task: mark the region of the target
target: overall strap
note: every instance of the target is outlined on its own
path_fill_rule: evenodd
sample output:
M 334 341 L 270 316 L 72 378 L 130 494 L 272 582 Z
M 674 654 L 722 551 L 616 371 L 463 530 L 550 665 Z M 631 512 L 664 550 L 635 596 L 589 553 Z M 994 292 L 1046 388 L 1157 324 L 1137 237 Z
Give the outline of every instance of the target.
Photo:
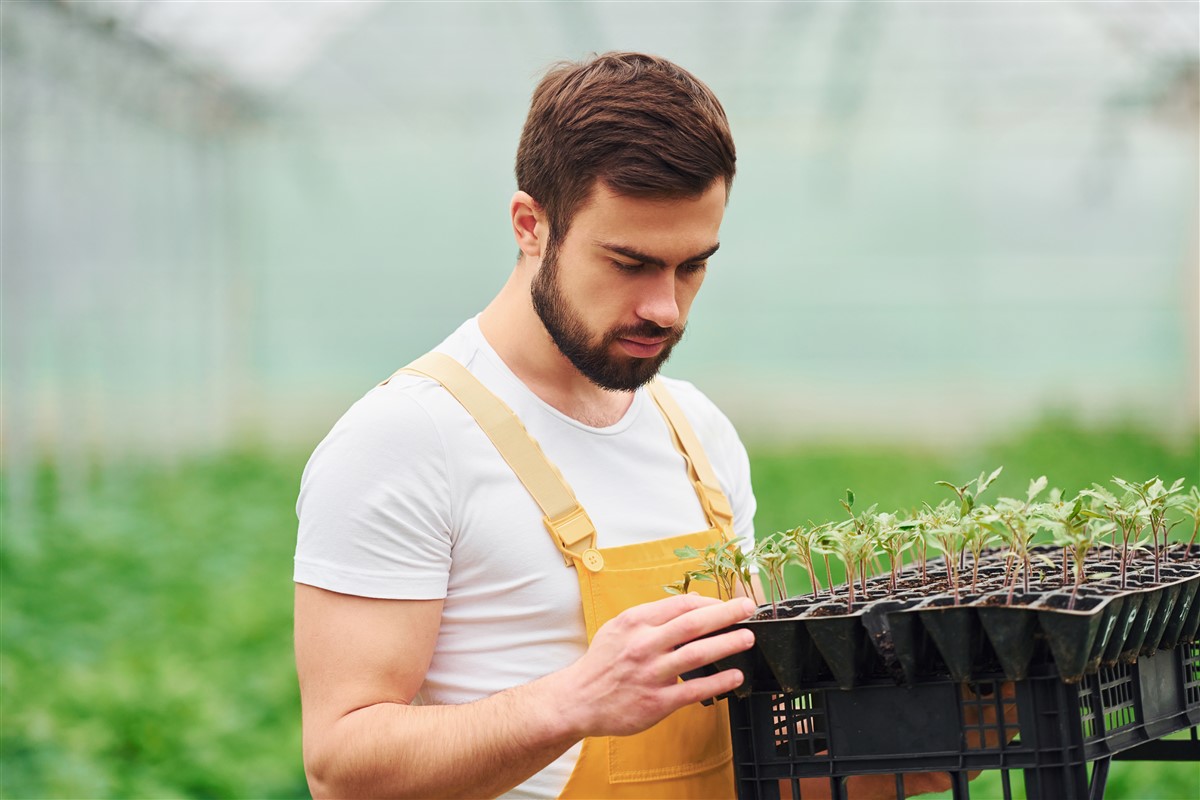
M 569 567 L 574 563 L 572 556 L 580 556 L 595 545 L 596 533 L 594 525 L 557 468 L 553 466 L 512 410 L 491 392 L 458 361 L 442 353 L 430 352 L 398 371 L 430 378 L 441 384 L 470 414 L 495 446 L 542 511 L 546 527 Z
M 689 466 L 689 472 L 710 525 L 719 529 L 727 541 L 733 537 L 733 511 L 728 499 L 720 487 L 719 481 L 696 434 L 678 404 L 658 378 L 649 383 L 649 391 L 671 429 L 673 442 Z

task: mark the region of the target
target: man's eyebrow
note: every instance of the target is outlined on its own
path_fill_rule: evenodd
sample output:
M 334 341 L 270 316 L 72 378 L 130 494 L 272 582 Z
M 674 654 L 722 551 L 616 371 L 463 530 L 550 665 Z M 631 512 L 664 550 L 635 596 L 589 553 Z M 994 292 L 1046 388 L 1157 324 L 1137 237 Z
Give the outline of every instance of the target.
M 597 246 L 641 263 L 664 267 L 669 266 L 663 259 L 647 254 L 632 248 L 607 242 L 597 241 Z M 720 246 L 719 242 L 711 247 L 686 259 L 682 263 L 692 263 L 705 260 L 717 252 Z

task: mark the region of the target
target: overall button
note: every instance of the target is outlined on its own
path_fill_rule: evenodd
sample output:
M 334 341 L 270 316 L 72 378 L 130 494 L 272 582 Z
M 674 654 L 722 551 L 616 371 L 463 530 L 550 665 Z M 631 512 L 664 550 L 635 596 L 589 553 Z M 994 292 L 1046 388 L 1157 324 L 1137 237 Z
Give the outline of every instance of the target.
M 597 572 L 603 569 L 604 565 L 604 559 L 601 553 L 597 550 L 593 548 L 585 551 L 581 557 L 584 565 L 590 572 Z

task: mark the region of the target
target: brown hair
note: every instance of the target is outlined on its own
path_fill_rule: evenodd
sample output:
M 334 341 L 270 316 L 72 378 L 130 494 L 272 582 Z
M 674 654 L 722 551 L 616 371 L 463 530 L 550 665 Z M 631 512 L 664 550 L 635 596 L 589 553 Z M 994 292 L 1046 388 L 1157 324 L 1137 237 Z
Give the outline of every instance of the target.
M 551 243 L 560 241 L 598 179 L 616 193 L 638 197 L 694 197 L 704 193 L 717 179 L 723 178 L 728 193 L 735 173 L 735 149 L 724 110 L 710 89 L 687 71 L 665 59 L 638 53 L 612 52 L 579 63 L 561 62 L 550 69 L 535 89 L 518 148 L 515 170 L 518 188 L 533 197 L 549 214 Z

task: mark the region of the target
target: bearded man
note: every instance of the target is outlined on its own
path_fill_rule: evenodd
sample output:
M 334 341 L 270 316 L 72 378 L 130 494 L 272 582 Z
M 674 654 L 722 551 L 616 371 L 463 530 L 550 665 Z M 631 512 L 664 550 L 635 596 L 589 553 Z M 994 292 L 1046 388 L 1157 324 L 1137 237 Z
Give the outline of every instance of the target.
M 746 451 L 728 419 L 692 384 L 657 376 L 685 329 L 689 311 L 714 254 L 735 170 L 735 150 L 725 113 L 708 86 L 667 60 L 641 54 L 613 53 L 550 70 L 535 90 L 516 159 L 517 191 L 508 207 L 519 260 L 497 297 L 437 347 L 368 393 L 339 421 L 311 457 L 302 481 L 296 561 L 296 654 L 302 694 L 305 766 L 314 796 L 614 798 L 731 797 L 734 793 L 725 703 L 700 704 L 741 684 L 737 669 L 681 681 L 678 676 L 753 645 L 745 629 L 707 637 L 754 612 L 751 600 L 664 594 L 689 566 L 674 551 L 753 540 L 754 500 Z

